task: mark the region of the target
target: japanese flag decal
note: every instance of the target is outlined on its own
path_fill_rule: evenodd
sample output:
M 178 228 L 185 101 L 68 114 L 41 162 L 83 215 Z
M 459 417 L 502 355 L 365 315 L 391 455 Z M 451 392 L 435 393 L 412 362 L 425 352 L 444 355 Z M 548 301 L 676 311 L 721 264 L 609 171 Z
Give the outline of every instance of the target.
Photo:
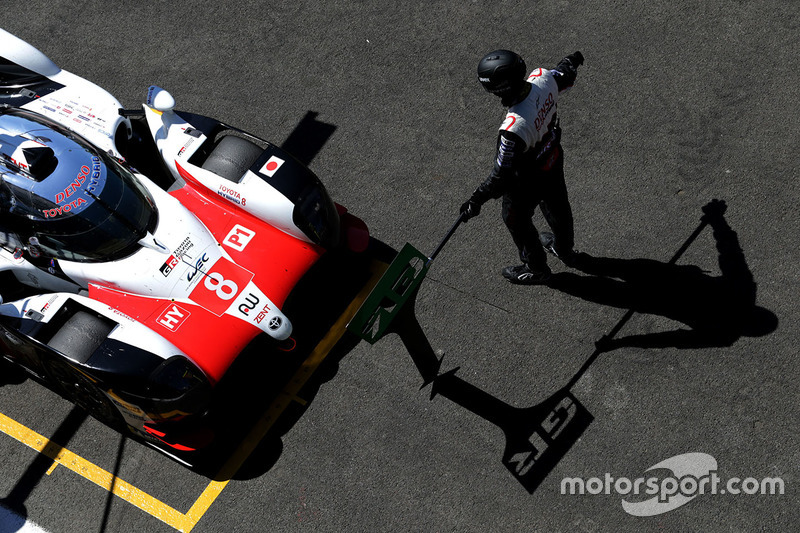
M 259 172 L 271 178 L 280 168 L 284 164 L 285 160 L 282 159 L 275 156 L 271 156 L 267 162 L 262 166 Z

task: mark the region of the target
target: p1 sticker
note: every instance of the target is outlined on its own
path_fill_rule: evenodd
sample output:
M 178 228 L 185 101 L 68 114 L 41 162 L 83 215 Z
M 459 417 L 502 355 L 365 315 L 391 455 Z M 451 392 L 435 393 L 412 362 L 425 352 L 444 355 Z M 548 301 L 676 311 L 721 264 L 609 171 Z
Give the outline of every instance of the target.
M 252 238 L 255 236 L 256 232 L 238 224 L 237 224 L 230 231 L 223 241 L 223 244 L 238 251 L 243 251 Z
M 272 177 L 284 163 L 284 160 L 275 156 L 271 156 L 269 159 L 259 171 L 260 173 L 265 175 L 269 177 Z

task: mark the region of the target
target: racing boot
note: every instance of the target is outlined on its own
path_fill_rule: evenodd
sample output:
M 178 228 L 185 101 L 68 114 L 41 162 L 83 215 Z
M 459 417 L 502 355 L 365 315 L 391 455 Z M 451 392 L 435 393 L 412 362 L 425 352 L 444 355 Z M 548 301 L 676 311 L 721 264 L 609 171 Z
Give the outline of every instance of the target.
M 585 255 L 585 254 L 573 249 L 566 252 L 558 252 L 556 249 L 556 240 L 554 234 L 550 232 L 540 232 L 540 241 L 545 250 L 549 253 L 560 259 L 565 265 L 572 267 L 576 266 Z
M 502 271 L 502 275 L 512 283 L 528 285 L 544 284 L 548 282 L 551 277 L 551 269 L 545 265 L 543 270 L 532 270 L 527 264 L 523 263 L 522 265 L 505 267 Z

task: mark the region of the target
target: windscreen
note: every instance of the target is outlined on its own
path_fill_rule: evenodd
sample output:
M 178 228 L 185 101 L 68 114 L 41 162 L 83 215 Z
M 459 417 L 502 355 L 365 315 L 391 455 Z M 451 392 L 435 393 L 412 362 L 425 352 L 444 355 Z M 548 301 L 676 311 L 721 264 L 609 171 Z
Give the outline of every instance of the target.
M 22 241 L 51 257 L 78 262 L 110 261 L 127 256 L 139 249 L 138 241 L 149 232 L 154 232 L 158 217 L 153 199 L 129 169 L 114 158 L 96 148 L 80 136 L 37 114 L 20 110 L 9 110 L 0 116 L 0 222 L 3 230 L 15 232 Z M 48 148 L 47 157 L 52 158 L 44 168 L 49 173 L 42 177 L 26 159 L 26 154 L 35 153 L 37 147 Z

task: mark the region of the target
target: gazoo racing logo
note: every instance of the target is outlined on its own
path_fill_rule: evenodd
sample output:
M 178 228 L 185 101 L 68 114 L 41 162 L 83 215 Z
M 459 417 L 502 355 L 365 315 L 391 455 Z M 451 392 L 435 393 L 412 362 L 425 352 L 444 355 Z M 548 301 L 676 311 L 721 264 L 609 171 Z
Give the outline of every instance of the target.
M 170 274 L 175 267 L 178 266 L 183 258 L 194 245 L 190 238 L 186 237 L 176 249 L 175 249 L 170 256 L 160 268 L 160 272 L 166 277 Z

